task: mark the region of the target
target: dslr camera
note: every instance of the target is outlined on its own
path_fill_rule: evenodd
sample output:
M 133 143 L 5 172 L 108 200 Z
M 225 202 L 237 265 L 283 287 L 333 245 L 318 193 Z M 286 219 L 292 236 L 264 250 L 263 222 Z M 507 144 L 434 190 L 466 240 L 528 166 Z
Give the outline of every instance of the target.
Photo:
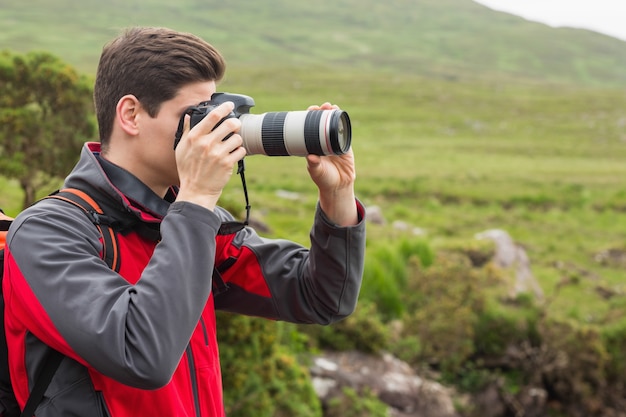
M 351 143 L 351 124 L 348 114 L 344 111 L 336 109 L 330 110 L 320 110 L 269 112 L 257 115 L 249 113 L 250 109 L 256 104 L 250 96 L 221 92 L 213 93 L 210 100 L 188 108 L 180 120 L 175 140 L 175 148 L 181 138 L 186 114 L 190 114 L 190 123 L 191 129 L 216 107 L 225 102 L 230 101 L 234 103 L 234 110 L 227 118 L 239 118 L 241 122 L 240 134 L 243 140 L 243 146 L 246 150 L 248 155 L 260 154 L 270 156 L 305 156 L 309 154 L 322 155 L 340 155 L 345 153 L 349 150 Z

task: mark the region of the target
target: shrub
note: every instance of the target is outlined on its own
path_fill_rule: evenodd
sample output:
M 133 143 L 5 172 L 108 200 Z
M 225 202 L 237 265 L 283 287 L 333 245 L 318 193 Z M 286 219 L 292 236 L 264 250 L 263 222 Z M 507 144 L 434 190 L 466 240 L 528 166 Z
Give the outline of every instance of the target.
M 223 379 L 225 408 L 229 417 L 245 417 L 249 416 L 270 417 L 295 415 L 307 417 L 321 417 L 321 405 L 315 394 L 307 369 L 296 361 L 295 355 L 280 344 L 282 324 L 267 320 L 219 312 L 217 318 Z
M 611 382 L 622 386 L 626 386 L 626 318 L 622 320 L 604 328 L 602 335 L 609 357 L 607 365 L 607 376 Z
M 404 311 L 404 305 L 402 299 L 402 295 L 406 288 L 408 273 L 407 267 L 411 261 L 428 268 L 433 262 L 434 255 L 430 246 L 425 240 L 418 238 L 401 237 L 393 241 L 378 241 L 374 246 L 368 247 L 366 256 L 364 273 L 360 299 L 371 301 L 378 306 L 379 313 L 385 321 L 401 317 Z
M 541 355 L 527 372 L 541 372 L 541 379 L 553 398 L 568 403 L 575 407 L 582 407 L 587 415 L 591 415 L 601 401 L 607 387 L 605 372 L 609 358 L 599 332 L 596 327 L 577 324 L 571 321 L 547 320 L 542 323 L 542 330 L 543 342 Z
M 324 415 L 326 417 L 388 417 L 388 406 L 378 399 L 375 394 L 367 389 L 360 393 L 349 387 L 345 387 L 342 391 L 341 395 L 330 400 Z
M 497 356 L 504 355 L 506 348 L 512 344 L 519 344 L 523 342 L 529 342 L 532 346 L 540 342 L 537 327 L 540 311 L 532 306 L 526 297 L 522 297 L 518 307 L 514 306 L 506 306 L 499 304 L 493 300 L 485 303 L 485 308 L 478 313 L 475 328 L 475 342 L 476 354 L 482 356 Z
M 402 336 L 409 341 L 398 345 L 402 349 L 399 353 L 404 359 L 414 364 L 424 361 L 448 371 L 458 370 L 462 363 L 474 353 L 474 328 L 477 318 L 476 312 L 481 309 L 483 301 L 478 288 L 478 274 L 473 270 L 467 256 L 447 253 L 439 256 L 430 268 L 424 268 L 416 262 L 412 262 L 408 286 L 403 297 L 407 307 L 407 312 Z M 412 352 L 408 349 L 412 344 L 416 349 Z
M 379 311 L 384 320 L 400 317 L 403 313 L 404 307 L 401 300 L 401 288 L 396 277 L 391 274 L 390 270 L 384 261 L 368 253 L 366 257 L 362 286 L 359 298 L 359 303 L 366 301 L 371 302 L 379 307 Z
M 377 353 L 387 348 L 389 337 L 389 329 L 381 320 L 375 304 L 365 300 L 358 303 L 355 313 L 343 320 L 328 326 L 300 326 L 301 331 L 309 335 L 318 348 L 342 351 L 349 350 L 357 350 L 367 353 Z

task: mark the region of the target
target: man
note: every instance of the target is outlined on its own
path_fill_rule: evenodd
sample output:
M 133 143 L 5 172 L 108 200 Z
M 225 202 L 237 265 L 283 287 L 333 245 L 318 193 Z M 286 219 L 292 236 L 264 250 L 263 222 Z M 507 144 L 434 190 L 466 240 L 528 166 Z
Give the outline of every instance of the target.
M 94 91 L 101 143 L 87 143 L 76 166 L 65 182 L 65 186 L 85 191 L 115 220 L 121 265 L 117 274 L 101 259 L 102 243 L 96 227 L 79 208 L 58 200 L 47 199 L 20 213 L 7 238 L 4 286 L 11 377 L 18 400 L 23 407 L 46 353 L 51 347 L 66 355 L 36 412 L 37 417 L 64 416 L 224 416 L 214 308 L 292 322 L 329 324 L 350 314 L 356 305 L 364 260 L 364 210 L 354 195 L 355 167 L 352 153 L 330 157 L 307 156 L 308 171 L 319 190 L 319 202 L 311 233 L 310 250 L 288 241 L 262 239 L 249 227 L 230 234 L 217 234 L 221 224 L 234 218 L 216 204 L 238 161 L 244 157 L 239 119 L 229 118 L 215 127 L 233 109 L 232 103 L 223 103 L 192 128 L 187 118 L 182 139 L 174 151 L 173 141 L 179 120 L 187 108 L 211 97 L 224 72 L 224 60 L 213 47 L 193 35 L 157 28 L 132 28 L 104 47 L 98 68 Z M 321 109 L 333 107 L 326 102 Z

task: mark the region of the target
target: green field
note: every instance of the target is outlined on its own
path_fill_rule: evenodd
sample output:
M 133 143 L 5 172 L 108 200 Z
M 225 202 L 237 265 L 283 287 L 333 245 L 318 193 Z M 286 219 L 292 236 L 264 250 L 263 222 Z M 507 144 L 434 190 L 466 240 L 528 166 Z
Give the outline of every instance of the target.
M 353 123 L 353 146 L 357 160 L 357 192 L 365 204 L 381 206 L 389 225 L 369 227 L 370 240 L 395 234 L 390 224 L 398 220 L 426 230 L 434 245 L 452 239 L 471 239 L 476 233 L 492 228 L 506 229 L 528 251 L 534 272 L 549 296 L 557 283 L 577 271 L 585 271 L 579 292 L 568 297 L 560 297 L 554 307 L 568 315 L 593 322 L 602 322 L 607 305 L 595 291 L 598 287 L 607 286 L 620 295 L 625 289 L 622 264 L 602 265 L 595 260 L 595 255 L 609 248 L 626 249 L 626 222 L 620 220 L 626 207 L 626 118 L 626 94 L 618 89 L 597 89 L 491 82 L 466 84 L 412 76 L 395 76 L 394 81 L 381 83 L 378 74 L 366 73 L 297 76 L 293 71 L 280 77 L 281 83 L 300 87 L 281 92 L 280 99 L 265 96 L 256 84 L 246 85 L 245 79 L 264 79 L 265 74 L 242 74 L 227 82 L 228 89 L 251 92 L 257 97 L 258 111 L 298 108 L 330 98 L 339 103 L 350 113 Z M 264 217 L 280 233 L 306 242 L 309 217 L 316 195 L 299 158 L 273 158 L 254 156 L 248 158 L 247 169 L 254 214 Z M 239 183 L 234 178 L 224 196 L 236 207 L 243 205 Z M 275 198 L 275 189 L 300 192 L 303 202 L 296 204 Z

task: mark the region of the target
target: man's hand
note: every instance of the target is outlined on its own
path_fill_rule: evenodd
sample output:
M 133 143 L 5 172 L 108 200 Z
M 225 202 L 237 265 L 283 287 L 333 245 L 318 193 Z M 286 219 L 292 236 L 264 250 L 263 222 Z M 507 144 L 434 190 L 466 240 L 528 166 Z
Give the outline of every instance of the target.
M 339 226 L 350 226 L 358 223 L 358 219 L 354 189 L 354 184 L 356 176 L 354 157 L 352 149 L 342 155 L 324 156 L 307 155 L 308 170 L 309 174 L 319 190 L 320 206 L 330 221 Z M 319 106 L 310 106 L 307 110 L 325 110 L 338 109 L 338 107 L 327 102 Z
M 186 119 L 182 138 L 176 149 L 176 160 L 180 183 L 180 190 L 176 201 L 189 201 L 213 210 L 225 186 L 231 177 L 234 165 L 245 156 L 246 152 L 242 145 L 243 141 L 238 132 L 242 123 L 236 118 L 227 118 L 216 128 L 218 123 L 232 112 L 234 106 L 232 102 L 226 102 L 214 109 L 196 125 L 191 129 L 188 115 Z M 231 132 L 233 135 L 224 140 Z

